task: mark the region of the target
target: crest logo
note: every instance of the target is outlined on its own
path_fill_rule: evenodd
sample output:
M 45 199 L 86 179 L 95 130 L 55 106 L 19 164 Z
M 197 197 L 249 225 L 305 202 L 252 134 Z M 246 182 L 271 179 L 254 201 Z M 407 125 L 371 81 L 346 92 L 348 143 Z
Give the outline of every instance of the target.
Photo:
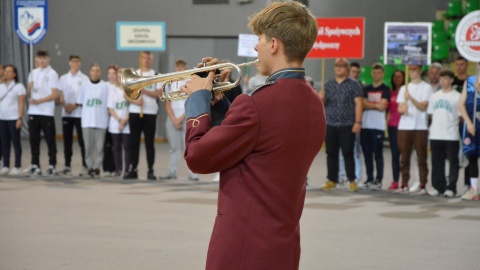
M 457 48 L 460 54 L 468 60 L 474 62 L 480 62 L 480 11 L 474 11 L 466 15 L 460 22 L 456 30 L 456 34 L 455 36 Z
M 16 0 L 15 3 L 15 29 L 20 39 L 24 42 L 28 44 L 37 44 L 45 36 L 47 28 L 47 0 L 34 1 Z

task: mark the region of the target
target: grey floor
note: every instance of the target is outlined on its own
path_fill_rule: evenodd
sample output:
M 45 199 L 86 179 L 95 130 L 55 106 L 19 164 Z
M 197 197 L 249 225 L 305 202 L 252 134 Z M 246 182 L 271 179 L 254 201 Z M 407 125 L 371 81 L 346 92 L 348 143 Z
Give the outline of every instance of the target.
M 180 269 L 203 269 L 210 235 L 215 215 L 218 184 L 210 182 L 213 175 L 201 175 L 198 182 L 188 181 L 184 162 L 182 161 L 178 180 L 149 182 L 142 180 L 128 182 L 110 179 L 93 179 L 74 177 L 58 177 L 52 178 L 0 177 L 0 269 Z M 326 175 L 326 154 L 322 150 L 315 160 L 309 174 L 309 188 L 301 221 L 302 245 L 301 269 L 480 269 L 479 249 L 480 233 L 480 202 L 463 202 L 459 197 L 452 199 L 412 195 L 399 195 L 386 191 L 363 191 L 352 193 L 343 188 L 329 192 L 319 191 Z M 155 169 L 158 176 L 166 170 L 169 156 L 167 144 L 156 144 L 156 162 Z M 30 157 L 28 142 L 23 140 L 23 168 L 28 165 Z M 140 178 L 146 178 L 145 152 L 141 150 Z M 57 141 L 58 148 L 59 170 L 63 168 L 63 156 L 62 141 Z M 386 167 L 384 189 L 391 183 L 391 168 L 388 161 Z M 77 148 L 73 168 L 75 175 L 80 171 L 79 154 Z M 47 164 L 46 148 L 42 140 L 42 165 L 45 170 Z M 385 160 L 390 160 L 389 150 L 385 149 Z M 463 191 L 463 181 L 459 181 L 458 188 Z

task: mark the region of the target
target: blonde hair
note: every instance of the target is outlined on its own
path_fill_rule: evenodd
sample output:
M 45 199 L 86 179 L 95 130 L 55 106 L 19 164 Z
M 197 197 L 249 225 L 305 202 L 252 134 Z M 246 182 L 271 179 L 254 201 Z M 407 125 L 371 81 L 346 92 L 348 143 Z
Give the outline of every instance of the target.
M 274 38 L 280 40 L 284 46 L 284 53 L 288 61 L 299 61 L 303 62 L 306 56 L 310 51 L 317 37 L 318 26 L 315 18 L 309 9 L 304 5 L 295 1 L 290 2 L 274 2 L 258 13 L 249 17 L 249 22 L 248 26 L 256 35 L 265 34 L 267 38 Z

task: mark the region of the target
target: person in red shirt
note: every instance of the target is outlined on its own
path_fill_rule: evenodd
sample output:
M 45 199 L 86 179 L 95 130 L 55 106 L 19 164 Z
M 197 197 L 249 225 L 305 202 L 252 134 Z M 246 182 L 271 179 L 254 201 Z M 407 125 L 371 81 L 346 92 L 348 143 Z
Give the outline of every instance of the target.
M 228 101 L 217 93 L 212 107 L 211 93 L 214 71 L 205 79 L 195 76 L 181 89 L 189 95 L 185 105 L 187 122 L 185 159 L 191 171 L 204 174 L 220 171 L 220 177 L 217 214 L 207 256 L 206 269 L 298 269 L 300 257 L 300 230 L 299 221 L 304 207 L 307 173 L 324 140 L 326 127 L 324 108 L 320 97 L 305 79 L 304 60 L 317 37 L 317 24 L 315 18 L 306 6 L 298 2 L 274 2 L 250 18 L 249 27 L 259 38 L 255 49 L 258 53 L 260 73 L 269 76 L 264 85 L 249 90 L 244 94 L 238 96 L 230 106 Z M 211 123 L 216 123 L 215 115 L 221 115 L 227 113 L 221 124 L 212 127 Z M 217 63 L 219 59 L 203 58 L 208 65 Z

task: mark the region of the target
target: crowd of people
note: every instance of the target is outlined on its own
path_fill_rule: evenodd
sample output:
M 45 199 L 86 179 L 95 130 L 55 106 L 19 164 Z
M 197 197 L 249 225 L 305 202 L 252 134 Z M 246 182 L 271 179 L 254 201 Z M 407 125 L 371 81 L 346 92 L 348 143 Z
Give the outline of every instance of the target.
M 364 189 L 381 190 L 384 177 L 384 140 L 387 135 L 391 152 L 392 182 L 388 189 L 400 193 L 416 193 L 452 197 L 457 194 L 456 186 L 462 164 L 468 163 L 464 173 L 465 182 L 464 199 L 478 200 L 478 154 L 475 149 L 465 152 L 468 147 L 476 147 L 476 126 L 472 116 L 474 111 L 472 97 L 477 81 L 476 76 L 469 77 L 467 73 L 468 61 L 460 56 L 455 61 L 455 74 L 438 63 L 430 64 L 426 75 L 428 83 L 422 79 L 422 66 L 408 66 L 409 84 L 405 85 L 405 71 L 397 70 L 391 75 L 391 88 L 384 83 L 384 66 L 378 62 L 373 64 L 371 73 L 373 84 L 364 86 L 359 82 L 360 64 L 341 58 L 335 60 L 334 67 L 334 79 L 326 82 L 319 94 L 325 105 L 327 125 L 326 139 L 327 167 L 327 181 L 321 189 L 330 190 L 348 182 L 350 190 Z M 49 64 L 50 59 L 47 51 L 39 50 L 35 58 L 36 68 L 29 74 L 27 90 L 18 80 L 16 67 L 12 65 L 1 66 L 0 103 L 1 174 L 20 175 L 71 175 L 72 149 L 75 131 L 80 149 L 83 168 L 79 176 L 100 177 L 100 168 L 103 168 L 103 176 L 127 179 L 138 179 L 138 167 L 142 130 L 144 137 L 148 169 L 147 180 L 157 180 L 153 170 L 155 157 L 154 139 L 158 109 L 158 99 L 160 91 L 180 91 L 186 80 L 165 84 L 160 83 L 147 86 L 138 100 L 127 99 L 120 86 L 120 68 L 114 64 L 106 68 L 108 81 L 101 81 L 102 68 L 97 64 L 91 64 L 88 76 L 81 72 L 81 59 L 77 54 L 69 57 L 69 71 L 60 77 Z M 176 179 L 179 161 L 185 148 L 185 98 L 165 103 L 167 116 L 165 128 L 170 148 L 170 159 L 168 170 L 159 179 Z M 62 107 L 62 124 L 65 168 L 60 172 L 56 172 L 57 156 L 55 136 L 54 108 L 57 101 Z M 31 156 L 31 164 L 22 171 L 20 129 L 22 124 L 26 96 L 28 105 L 28 121 Z M 157 73 L 151 68 L 153 53 L 145 51 L 140 53 L 141 68 L 136 71 L 142 76 L 151 76 Z M 44 172 L 39 168 L 41 131 L 48 146 L 49 166 Z M 263 84 L 269 78 L 258 73 L 247 81 L 248 90 Z M 429 174 L 427 158 L 429 144 L 432 158 L 431 163 L 435 169 L 431 170 L 432 190 L 427 190 L 426 185 Z M 241 87 L 224 93 L 231 103 L 243 91 Z M 175 72 L 188 69 L 187 63 L 180 58 L 175 64 Z M 413 173 L 419 180 L 409 187 L 410 167 L 414 168 Z M 10 150 L 12 144 L 16 160 L 10 168 Z M 187 168 L 189 180 L 199 180 L 198 176 Z M 409 164 L 413 152 L 417 164 Z M 363 169 L 365 165 L 366 177 L 364 183 Z M 462 143 L 463 137 L 472 144 Z M 213 179 L 218 181 L 219 173 Z
M 362 86 L 358 79 L 358 63 L 349 63 L 347 59 L 340 58 L 335 60 L 334 71 L 335 79 L 325 83 L 324 90 L 319 93 L 325 105 L 327 125 L 326 139 L 327 165 L 327 182 L 323 185 L 322 190 L 332 190 L 345 181 L 349 181 L 349 190 L 354 191 L 361 189 L 378 190 L 382 188 L 382 181 L 384 177 L 384 160 L 383 153 L 385 130 L 387 129 L 391 152 L 392 182 L 388 189 L 398 193 L 417 193 L 423 195 L 453 197 L 457 196 L 457 184 L 460 168 L 465 166 L 465 184 L 462 198 L 466 200 L 478 200 L 478 137 L 477 113 L 476 94 L 480 89 L 480 77 L 467 75 L 468 60 L 460 56 L 455 59 L 455 73 L 438 63 L 432 63 L 427 70 L 428 82 L 422 79 L 423 66 L 408 65 L 408 76 L 409 82 L 405 84 L 405 72 L 397 69 L 391 76 L 391 88 L 384 83 L 385 67 L 379 63 L 373 63 L 371 74 L 374 84 Z M 426 189 L 429 172 L 427 159 L 429 146 L 431 153 L 431 170 L 432 190 Z M 362 176 L 355 173 L 363 167 L 356 160 L 361 158 L 360 152 L 363 152 L 363 158 L 366 170 L 366 179 L 362 183 Z M 415 168 L 413 174 L 418 177 L 418 181 L 409 186 L 411 176 L 410 167 Z M 414 149 L 416 164 L 409 164 Z M 345 174 L 339 170 L 340 165 L 344 165 L 347 179 L 343 178 Z M 357 141 L 362 151 L 356 150 Z M 468 164 L 462 160 L 468 160 Z

